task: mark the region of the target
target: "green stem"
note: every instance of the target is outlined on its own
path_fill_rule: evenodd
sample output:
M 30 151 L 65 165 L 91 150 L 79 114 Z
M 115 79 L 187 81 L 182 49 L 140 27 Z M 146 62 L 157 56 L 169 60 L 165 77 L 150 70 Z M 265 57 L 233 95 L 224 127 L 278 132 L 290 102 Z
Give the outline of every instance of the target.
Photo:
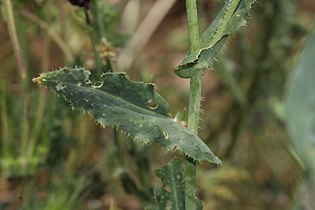
M 21 146 L 20 150 L 19 157 L 27 157 L 29 138 L 29 133 L 30 129 L 28 117 L 28 110 L 30 102 L 30 99 L 27 94 L 23 99 L 24 99 L 23 108 L 22 119 L 21 124 L 22 122 L 21 135 Z
M 2 152 L 1 157 L 4 163 L 4 160 L 8 160 L 10 155 L 9 145 L 10 141 L 10 137 L 9 130 L 10 132 L 9 125 L 9 121 L 7 109 L 6 92 L 6 84 L 1 84 L 0 89 L 1 87 L 0 93 L 1 101 L 0 105 L 1 105 L 1 128 L 2 145 L 1 152 Z M 1 164 L 0 162 L 0 166 L 1 168 Z
M 94 33 L 91 28 L 89 31 L 89 34 L 92 46 L 94 57 L 96 68 L 99 75 L 101 74 L 101 63 L 98 51 L 97 50 L 97 45 L 96 38 Z
M 199 121 L 200 105 L 201 97 L 202 71 L 196 71 L 196 72 L 193 76 L 190 81 L 190 96 L 189 100 L 188 119 L 188 128 L 194 132 L 194 133 L 198 134 Z
M 198 51 L 200 48 L 200 35 L 199 30 L 198 17 L 196 0 L 186 0 L 186 5 L 187 19 L 189 36 L 190 46 L 190 50 L 191 52 Z
M 98 42 L 99 42 L 103 39 L 101 38 L 105 38 L 105 33 L 104 22 L 103 18 L 104 14 L 103 13 L 105 9 L 104 6 L 104 2 L 102 2 L 98 0 L 93 0 L 93 4 L 92 11 L 95 17 L 95 22 L 97 38 Z
M 201 71 L 196 71 L 195 75 L 191 78 L 190 83 L 190 93 L 188 113 L 188 128 L 194 132 L 194 133 L 198 134 L 199 114 L 200 110 L 201 92 L 201 77 L 202 79 Z M 197 5 L 196 0 L 186 0 L 186 7 L 188 27 L 190 44 L 190 52 L 198 51 L 200 48 L 200 38 L 198 20 Z M 195 193 L 196 173 L 196 163 L 192 159 L 186 158 L 185 173 L 186 178 L 185 179 L 185 210 L 192 210 L 196 209 L 196 197 Z
M 41 128 L 42 128 L 42 124 L 44 115 L 45 102 L 46 102 L 45 98 L 45 94 L 44 91 L 41 90 L 39 93 L 36 110 L 36 113 L 34 123 L 32 126 L 32 129 L 31 134 L 28 141 L 27 154 L 27 158 L 30 160 L 34 158 L 36 156 L 35 151 L 37 146 L 40 146 L 38 145 L 43 143 L 42 142 L 38 142 Z
M 113 133 L 114 151 L 114 157 L 117 158 L 117 161 L 119 165 L 118 167 L 124 167 L 123 149 L 121 144 L 120 142 L 119 133 L 118 129 L 114 128 L 112 129 Z

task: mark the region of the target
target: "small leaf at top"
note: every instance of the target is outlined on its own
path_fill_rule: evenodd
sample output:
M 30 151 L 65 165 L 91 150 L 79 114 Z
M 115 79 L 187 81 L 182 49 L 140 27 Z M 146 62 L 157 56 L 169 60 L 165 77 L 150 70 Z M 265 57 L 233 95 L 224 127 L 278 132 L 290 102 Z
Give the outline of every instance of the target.
M 154 90 L 154 85 L 150 83 L 136 82 L 130 81 L 125 73 L 107 73 L 102 75 L 102 80 L 93 85 L 89 79 L 89 72 L 81 68 L 69 69 L 65 67 L 57 71 L 42 74 L 37 78 L 32 80 L 38 84 L 47 86 L 70 103 L 73 108 L 87 111 L 102 126 L 115 126 L 120 129 L 135 140 L 138 140 L 145 144 L 156 142 L 164 146 L 168 150 L 173 150 L 178 149 L 195 160 L 202 161 L 208 161 L 219 165 L 221 162 L 198 136 L 189 130 L 173 120 L 170 116 L 167 102 L 158 94 Z
M 201 48 L 199 51 L 193 52 L 189 52 L 186 56 L 181 64 L 175 69 L 175 73 L 179 76 L 183 78 L 188 78 L 192 77 L 197 70 L 205 70 L 209 68 L 214 60 L 216 56 L 221 49 L 223 47 L 228 35 L 235 34 L 242 27 L 246 25 L 246 18 L 248 16 L 251 6 L 256 0 L 226 0 L 225 4 L 220 12 L 210 26 L 202 33 L 200 42 Z

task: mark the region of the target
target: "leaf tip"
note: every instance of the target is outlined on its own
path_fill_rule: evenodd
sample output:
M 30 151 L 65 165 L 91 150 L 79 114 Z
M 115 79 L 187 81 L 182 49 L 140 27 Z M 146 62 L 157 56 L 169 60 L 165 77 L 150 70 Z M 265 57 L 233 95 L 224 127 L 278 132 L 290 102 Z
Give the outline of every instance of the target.
M 41 86 L 43 83 L 45 79 L 44 80 L 44 75 L 43 74 L 39 74 L 41 75 L 37 77 L 32 79 L 32 82 L 36 83 L 38 86 Z
M 218 166 L 222 166 L 223 164 L 221 160 L 216 156 L 214 157 L 212 162 Z

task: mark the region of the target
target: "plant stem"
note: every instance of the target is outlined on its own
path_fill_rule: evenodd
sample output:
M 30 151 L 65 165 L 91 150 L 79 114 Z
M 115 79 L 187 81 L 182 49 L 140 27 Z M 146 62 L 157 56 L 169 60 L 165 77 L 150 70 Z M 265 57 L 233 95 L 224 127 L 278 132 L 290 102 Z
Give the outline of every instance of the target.
M 23 60 L 19 43 L 17 35 L 16 27 L 14 17 L 13 8 L 11 0 L 6 0 L 4 1 L 7 14 L 7 21 L 9 34 L 14 50 L 15 55 L 17 62 L 19 72 L 22 79 L 25 80 L 27 76 L 25 65 Z
M 190 96 L 189 100 L 188 119 L 188 128 L 192 130 L 194 133 L 198 134 L 199 118 L 200 109 L 201 93 L 201 80 L 202 78 L 201 71 L 196 71 L 195 75 L 191 78 L 190 83 Z
M 103 39 L 101 38 L 105 38 L 105 36 L 104 19 L 103 21 L 105 7 L 104 4 L 105 3 L 98 0 L 93 0 L 93 2 L 92 11 L 95 17 L 95 23 L 94 29 L 96 33 L 97 38 L 95 39 L 99 42 Z
M 100 76 L 101 73 L 101 63 L 99 55 L 97 48 L 96 38 L 94 33 L 91 28 L 90 30 L 89 28 L 89 34 L 92 46 L 94 56 L 95 64 L 97 71 Z
M 202 79 L 201 71 L 196 71 L 195 75 L 191 78 L 190 83 L 190 93 L 188 113 L 188 128 L 197 134 L 198 132 L 199 117 L 201 96 L 201 77 Z M 188 27 L 190 44 L 190 52 L 198 51 L 200 48 L 200 38 L 198 20 L 197 5 L 196 0 L 186 0 L 186 7 Z M 186 158 L 185 173 L 186 178 L 185 179 L 185 210 L 192 210 L 196 209 L 195 187 L 196 177 L 196 164 L 192 159 Z
M 6 91 L 7 91 L 6 82 L 5 82 L 1 84 L 0 88 L 0 95 L 1 101 L 0 105 L 1 111 L 0 109 L 1 115 L 1 130 L 2 136 L 1 134 L 2 139 L 2 143 L 1 152 L 2 152 L 1 157 L 3 162 L 7 161 L 7 158 L 8 160 L 10 155 L 9 142 L 10 137 L 9 130 L 10 132 L 9 125 L 9 121 L 7 109 Z M 4 173 L 6 173 L 4 169 L 2 168 L 0 169 L 2 169 Z M 0 161 L 0 167 L 2 167 L 1 163 Z
M 101 72 L 101 63 L 99 55 L 97 49 L 97 40 L 96 35 L 94 30 L 93 32 L 93 28 L 89 28 L 89 36 L 91 41 L 94 57 L 96 68 L 100 76 Z M 86 9 L 84 10 L 85 14 L 86 24 L 90 26 L 91 26 L 91 22 L 89 14 L 87 10 Z
M 199 30 L 198 17 L 196 0 L 186 0 L 186 7 L 187 19 L 189 36 L 190 46 L 190 50 L 191 52 L 198 51 L 200 48 L 200 37 Z
M 41 90 L 40 89 L 37 101 L 36 113 L 34 121 L 34 125 L 33 123 L 32 128 L 31 134 L 29 138 L 27 157 L 30 161 L 30 163 L 32 163 L 32 159 L 39 158 L 38 153 L 39 155 L 38 147 L 42 146 L 46 148 L 48 150 L 47 146 L 46 141 L 47 138 L 40 138 L 41 132 L 42 127 L 43 129 L 43 121 L 45 112 L 46 102 L 46 98 L 45 91 Z M 43 52 L 43 57 L 42 62 L 41 69 L 48 69 L 49 65 L 49 48 L 50 38 L 48 32 L 45 36 L 45 40 Z M 36 163 L 34 166 L 34 172 L 37 168 L 37 164 Z

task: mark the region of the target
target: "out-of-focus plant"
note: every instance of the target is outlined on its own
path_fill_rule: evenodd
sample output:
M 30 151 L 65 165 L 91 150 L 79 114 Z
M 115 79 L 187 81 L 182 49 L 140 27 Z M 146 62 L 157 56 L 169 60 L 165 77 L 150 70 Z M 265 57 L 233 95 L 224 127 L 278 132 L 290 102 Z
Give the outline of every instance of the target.
M 85 200 L 89 193 L 88 191 L 83 191 L 91 184 L 90 182 L 91 180 L 84 175 L 78 176 L 73 175 L 68 172 L 64 171 L 65 175 L 55 171 L 51 177 L 51 181 L 45 188 L 47 188 L 47 192 L 33 191 L 43 195 L 39 196 L 35 194 L 28 195 L 28 202 L 22 196 L 22 209 L 29 210 L 51 210 L 62 209 L 67 210 L 80 209 L 84 209 L 83 198 Z
M 260 114 L 265 119 L 277 120 L 273 113 L 275 102 L 283 95 L 285 83 L 290 65 L 297 46 L 295 41 L 301 38 L 305 31 L 305 27 L 301 24 L 299 19 L 292 18 L 292 14 L 297 14 L 297 5 L 295 1 L 281 1 L 274 0 L 266 2 L 261 2 L 257 3 L 253 15 L 253 20 L 254 24 L 250 25 L 249 30 L 245 32 L 241 32 L 236 38 L 231 48 L 228 49 L 225 54 L 218 57 L 219 62 L 213 63 L 221 79 L 223 80 L 233 99 L 231 104 L 221 116 L 220 124 L 213 128 L 209 137 L 215 138 L 218 135 L 225 132 L 226 127 L 230 127 L 229 139 L 225 146 L 224 156 L 228 158 L 232 157 L 238 140 L 242 134 L 242 131 L 247 130 L 249 120 L 254 123 L 250 127 L 251 132 L 256 134 L 261 131 L 262 124 L 265 124 L 263 119 L 259 120 Z M 230 123 L 230 126 L 225 125 Z
M 237 192 L 233 189 L 233 185 L 235 186 L 234 188 L 238 188 L 245 184 L 249 182 L 250 178 L 249 174 L 246 170 L 231 166 L 232 165 L 225 165 L 215 170 L 198 170 L 197 175 L 198 180 L 202 180 L 202 183 L 199 184 L 199 193 L 203 198 L 209 198 L 205 201 L 204 206 L 205 209 L 220 209 L 226 203 L 230 204 L 233 203 L 238 203 L 238 197 Z
M 50 109 L 45 104 L 45 98 L 44 91 L 33 95 L 28 92 L 27 72 L 25 63 L 22 54 L 22 49 L 17 34 L 17 30 L 13 10 L 13 6 L 10 0 L 6 0 L 4 3 L 10 38 L 13 46 L 19 72 L 20 80 L 20 89 L 22 93 L 20 97 L 15 97 L 12 90 L 8 90 L 8 82 L 3 81 L 0 92 L 1 96 L 1 146 L 0 167 L 2 174 L 6 177 L 18 177 L 31 176 L 35 174 L 39 166 L 45 162 L 49 149 L 49 130 L 53 124 L 43 123 L 45 120 L 43 117 L 45 110 Z M 51 119 L 49 116 L 47 120 Z
M 315 154 L 315 79 L 315 31 L 313 31 L 305 44 L 304 49 L 295 67 L 288 86 L 288 90 L 285 103 L 286 111 L 286 120 L 288 125 L 288 129 L 295 151 L 302 162 L 305 176 L 305 180 L 298 195 L 297 201 L 295 209 L 315 209 L 315 203 L 313 199 L 315 195 L 315 166 L 314 162 Z
M 32 95 L 28 102 L 22 101 L 15 97 L 10 96 L 8 91 L 3 87 L 1 90 L 1 149 L 0 166 L 2 175 L 6 177 L 18 177 L 31 176 L 35 175 L 40 166 L 46 163 L 47 157 L 49 153 L 51 141 L 53 137 L 53 130 L 56 126 L 55 121 L 55 110 L 45 103 L 54 103 L 54 98 L 47 100 L 38 94 L 44 94 L 43 92 Z M 35 104 L 30 102 L 34 100 Z
M 26 27 L 28 30 L 29 22 L 25 21 L 24 17 L 37 23 L 40 29 L 46 29 L 46 41 L 43 47 L 43 54 L 40 68 L 47 68 L 49 61 L 50 54 L 49 41 L 49 35 L 57 43 L 64 43 L 60 37 L 52 30 L 48 30 L 43 21 L 35 18 L 36 16 L 26 11 L 22 11 L 21 6 L 32 3 L 6 0 L 1 3 L 1 16 L 7 25 L 8 31 L 8 43 L 11 41 L 14 56 L 1 57 L 1 64 L 10 62 L 11 58 L 16 58 L 16 68 L 11 72 L 10 65 L 4 65 L 1 69 L 0 103 L 0 174 L 2 179 L 6 180 L 7 186 L 3 190 L 7 190 L 6 194 L 10 195 L 11 185 L 15 186 L 17 192 L 21 198 L 21 202 L 26 206 L 30 204 L 32 200 L 36 200 L 35 185 L 35 180 L 42 169 L 48 166 L 55 167 L 63 157 L 67 148 L 67 138 L 64 132 L 63 123 L 59 120 L 65 114 L 60 103 L 56 104 L 55 97 L 47 97 L 46 91 L 33 90 L 31 82 L 28 78 L 32 71 L 27 70 L 31 63 L 30 48 L 28 41 L 29 34 L 24 33 Z M 8 205 L 11 209 L 16 203 L 10 199 L 8 203 L 4 202 L 0 204 Z M 37 2 L 32 2 L 34 7 L 38 7 L 38 15 L 42 12 Z M 71 53 L 65 53 L 65 56 L 71 60 Z M 29 28 L 37 30 L 36 24 Z M 7 49 L 6 45 L 1 45 L 1 49 Z M 62 49 L 68 52 L 65 45 Z M 61 149 L 57 147 L 62 144 L 64 145 Z

